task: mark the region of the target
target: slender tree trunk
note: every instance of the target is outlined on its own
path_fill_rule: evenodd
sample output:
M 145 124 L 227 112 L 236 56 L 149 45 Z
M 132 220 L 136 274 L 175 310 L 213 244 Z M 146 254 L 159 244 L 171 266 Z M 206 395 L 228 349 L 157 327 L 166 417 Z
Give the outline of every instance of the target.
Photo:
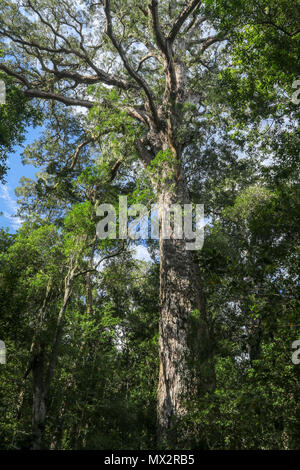
M 41 449 L 42 445 L 43 434 L 46 414 L 46 396 L 44 382 L 44 353 L 42 352 L 35 357 L 34 364 L 32 368 L 33 380 L 33 399 L 32 422 L 32 450 L 37 450 Z
M 72 284 L 75 272 L 75 268 L 70 268 L 65 280 L 65 286 L 63 302 L 58 315 L 55 334 L 53 340 L 52 346 L 48 362 L 47 370 L 45 371 L 47 361 L 45 357 L 44 351 L 35 356 L 34 362 L 32 367 L 33 377 L 33 405 L 32 428 L 33 437 L 32 444 L 32 450 L 38 450 L 42 448 L 43 437 L 46 415 L 46 403 L 57 360 L 59 347 L 63 331 L 63 325 L 65 313 L 72 291 Z

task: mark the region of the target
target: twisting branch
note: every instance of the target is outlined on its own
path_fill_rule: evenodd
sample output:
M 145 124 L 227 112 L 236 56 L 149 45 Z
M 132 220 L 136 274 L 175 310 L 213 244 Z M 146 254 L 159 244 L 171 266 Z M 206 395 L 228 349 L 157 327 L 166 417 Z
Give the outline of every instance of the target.
M 144 124 L 149 125 L 149 118 L 144 111 L 144 110 L 137 109 L 131 106 L 127 106 L 122 109 L 128 114 L 128 115 Z
M 8 26 L 4 24 L 0 29 L 0 35 L 11 39 L 14 43 L 19 44 L 26 50 L 26 46 L 35 50 L 34 56 L 39 57 L 43 69 L 47 72 L 54 75 L 60 79 L 69 79 L 73 80 L 77 83 L 95 83 L 99 82 L 114 86 L 118 88 L 126 90 L 134 88 L 137 89 L 136 83 L 127 81 L 118 76 L 108 73 L 96 66 L 88 55 L 84 45 L 84 38 L 81 30 L 77 32 L 81 36 L 80 50 L 70 42 L 68 38 L 52 25 L 50 21 L 47 21 L 38 9 L 32 4 L 31 0 L 27 0 L 28 7 L 37 15 L 39 19 L 52 33 L 54 37 L 54 45 L 44 45 L 34 40 L 22 37 L 16 30 L 11 31 Z M 74 55 L 87 64 L 95 73 L 95 75 L 86 75 L 65 70 L 60 70 L 56 67 L 52 70 L 46 67 L 43 63 L 41 55 L 37 52 L 46 52 L 55 56 L 60 55 Z M 63 45 L 57 47 L 56 43 L 57 39 L 63 40 Z M 75 20 L 76 18 L 72 16 Z
M 208 48 L 212 45 L 219 42 L 222 42 L 227 39 L 226 38 L 225 34 L 223 35 L 217 35 L 206 39 L 203 43 L 200 48 L 200 50 L 202 53 Z
M 225 41 L 227 39 L 225 33 L 221 34 L 215 35 L 204 38 L 202 38 L 197 40 L 193 40 L 189 41 L 188 45 L 191 46 L 200 44 L 200 48 L 199 52 L 202 53 L 208 48 L 212 45 L 216 43 Z
M 147 97 L 148 102 L 149 106 L 152 116 L 158 130 L 160 126 L 160 121 L 158 116 L 156 107 L 154 103 L 154 98 L 152 93 L 148 85 L 144 79 L 133 69 L 129 62 L 121 45 L 113 33 L 111 12 L 110 7 L 110 0 L 104 0 L 104 9 L 106 17 L 106 33 L 107 35 L 118 52 L 121 59 L 126 69 L 129 74 L 144 91 Z
M 260 25 L 271 26 L 289 36 L 290 37 L 292 37 L 298 34 L 300 31 L 299 29 L 292 32 L 287 31 L 285 28 L 275 23 L 270 19 L 269 19 L 265 21 L 256 21 L 251 24 L 256 25 Z
M 149 53 L 140 60 L 137 67 L 136 72 L 140 72 L 139 71 L 143 63 L 150 58 L 154 57 L 154 54 L 151 52 Z
M 195 29 L 199 27 L 201 24 L 207 20 L 207 17 L 205 16 L 198 17 L 194 12 L 193 18 L 189 24 L 186 27 L 184 31 L 184 35 L 188 33 L 188 38 L 193 34 L 194 34 Z
M 112 253 L 106 255 L 100 259 L 94 267 L 91 266 L 85 270 L 79 272 L 74 275 L 74 278 L 81 276 L 88 273 L 97 272 L 101 264 L 102 263 L 107 260 L 117 256 L 124 252 L 125 250 L 125 243 L 123 242 L 121 247 Z
M 162 32 L 159 20 L 158 9 L 158 1 L 156 0 L 151 0 L 149 3 L 148 8 L 150 13 L 149 17 L 150 15 L 152 17 L 153 27 L 154 34 L 159 48 L 164 54 L 167 58 L 168 54 L 168 50 L 166 38 Z
M 17 72 L 9 68 L 5 65 L 1 63 L 0 64 L 0 70 L 4 71 L 7 75 L 14 77 L 19 81 L 24 84 L 28 89 L 29 87 L 30 89 L 31 85 L 27 79 L 24 76 Z
M 72 170 L 75 166 L 76 164 L 81 151 L 86 145 L 95 141 L 95 138 L 89 138 L 79 144 L 76 148 L 71 158 L 72 161 L 70 167 L 67 169 Z
M 160 50 L 164 56 L 165 68 L 167 75 L 165 95 L 172 98 L 174 104 L 176 100 L 177 82 L 176 73 L 173 55 L 172 50 L 172 46 L 171 42 L 167 40 L 162 31 L 159 20 L 158 9 L 158 4 L 157 0 L 151 0 L 148 5 L 149 13 L 152 18 L 153 27 L 154 35 L 156 39 L 156 42 Z
M 31 98 L 35 98 L 52 99 L 63 103 L 68 106 L 79 106 L 87 108 L 91 108 L 95 103 L 87 100 L 72 98 L 52 92 L 48 91 L 44 91 L 37 89 L 35 85 L 31 84 L 23 75 L 9 68 L 5 64 L 0 64 L 0 70 L 4 71 L 8 75 L 14 77 L 26 87 L 24 91 L 25 95 Z
M 191 0 L 185 8 L 180 14 L 175 21 L 167 38 L 168 40 L 172 42 L 174 41 L 182 26 L 191 13 L 200 5 L 201 1 L 202 0 Z
M 114 164 L 111 169 L 110 171 L 109 180 L 110 184 L 114 180 L 120 167 L 122 164 L 122 159 L 118 159 Z

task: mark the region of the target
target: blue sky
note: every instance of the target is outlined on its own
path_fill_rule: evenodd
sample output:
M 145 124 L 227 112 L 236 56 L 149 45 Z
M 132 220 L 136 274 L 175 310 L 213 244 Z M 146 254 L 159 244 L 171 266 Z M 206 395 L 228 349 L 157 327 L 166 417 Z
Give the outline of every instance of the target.
M 0 217 L 0 228 L 8 228 L 10 232 L 15 232 L 20 224 L 20 220 L 16 217 L 14 217 L 17 211 L 17 206 L 16 197 L 14 191 L 17 186 L 19 186 L 19 181 L 22 176 L 33 178 L 35 177 L 35 173 L 39 170 L 31 165 L 23 165 L 21 160 L 21 155 L 26 145 L 29 145 L 37 139 L 41 132 L 41 128 L 28 127 L 26 134 L 26 138 L 22 145 L 23 146 L 16 146 L 13 152 L 9 156 L 7 163 L 9 169 L 5 178 L 6 182 L 5 184 L 0 184 L 0 212 L 4 213 Z

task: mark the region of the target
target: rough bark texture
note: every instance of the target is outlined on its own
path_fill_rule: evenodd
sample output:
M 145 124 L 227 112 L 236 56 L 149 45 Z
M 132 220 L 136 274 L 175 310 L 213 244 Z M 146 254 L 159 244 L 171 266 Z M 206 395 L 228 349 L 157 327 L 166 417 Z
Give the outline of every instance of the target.
M 160 336 L 159 340 L 160 360 L 160 367 L 158 393 L 158 409 L 159 441 L 165 440 L 164 430 L 169 430 L 172 426 L 172 418 L 179 418 L 185 411 L 184 401 L 187 397 L 187 391 L 190 380 L 190 374 L 187 363 L 189 352 L 187 339 L 189 316 L 190 312 L 197 307 L 197 295 L 195 291 L 194 269 L 191 253 L 186 251 L 181 240 L 162 240 L 160 250 L 161 257 L 160 288 L 161 312 L 159 328 Z
M 175 426 L 176 422 L 186 413 L 185 401 L 191 386 L 192 375 L 189 365 L 190 350 L 188 340 L 189 321 L 191 312 L 196 309 L 201 310 L 201 304 L 198 269 L 194 261 L 194 252 L 186 249 L 186 239 L 173 239 L 173 232 L 170 239 L 164 239 L 160 230 L 160 297 L 161 311 L 159 329 L 159 345 L 160 365 L 157 412 L 158 416 L 158 442 L 160 446 L 169 444 L 176 445 L 177 440 Z M 166 190 L 162 192 L 159 198 L 159 205 L 161 209 L 175 203 L 184 204 L 189 202 L 186 185 L 183 180 L 179 180 L 176 190 L 172 193 Z

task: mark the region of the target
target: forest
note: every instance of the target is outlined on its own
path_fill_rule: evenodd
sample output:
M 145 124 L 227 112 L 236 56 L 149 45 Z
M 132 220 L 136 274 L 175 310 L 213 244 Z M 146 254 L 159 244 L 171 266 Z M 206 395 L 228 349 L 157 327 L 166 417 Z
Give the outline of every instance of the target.
M 300 450 L 300 345 L 299 232 L 300 227 L 299 142 L 300 76 L 299 57 L 300 35 L 300 3 L 293 0 L 0 0 L 0 178 L 3 189 L 16 147 L 22 145 L 22 163 L 34 169 L 36 177 L 16 176 L 17 230 L 0 225 L 0 450 Z M 34 128 L 39 131 L 33 143 L 27 144 L 27 136 Z M 127 204 L 125 223 L 120 200 Z M 146 218 L 153 207 L 157 220 Z

